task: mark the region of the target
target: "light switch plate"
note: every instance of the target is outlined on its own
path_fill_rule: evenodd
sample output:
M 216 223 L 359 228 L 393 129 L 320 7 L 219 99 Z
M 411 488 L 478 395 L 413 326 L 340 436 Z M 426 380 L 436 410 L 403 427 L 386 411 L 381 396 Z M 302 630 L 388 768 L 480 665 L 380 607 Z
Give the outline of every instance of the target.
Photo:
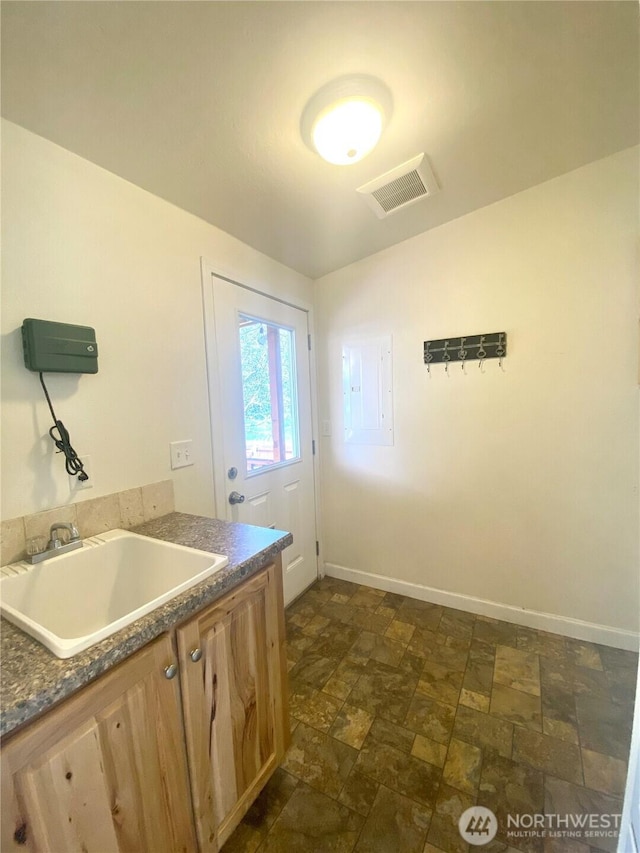
M 193 465 L 192 450 L 192 440 L 170 442 L 170 448 L 171 468 L 176 469 Z

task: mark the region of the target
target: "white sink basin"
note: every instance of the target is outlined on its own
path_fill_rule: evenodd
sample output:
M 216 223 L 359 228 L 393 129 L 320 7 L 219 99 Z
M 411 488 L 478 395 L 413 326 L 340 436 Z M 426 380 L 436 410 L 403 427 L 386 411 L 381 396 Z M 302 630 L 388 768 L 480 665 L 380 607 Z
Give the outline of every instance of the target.
M 180 593 L 197 584 L 228 564 L 227 557 L 149 538 L 123 530 L 114 530 L 85 540 L 82 548 L 46 560 L 33 566 L 25 562 L 2 568 L 0 580 L 0 609 L 3 616 L 42 643 L 60 658 L 69 658 L 119 630 Z

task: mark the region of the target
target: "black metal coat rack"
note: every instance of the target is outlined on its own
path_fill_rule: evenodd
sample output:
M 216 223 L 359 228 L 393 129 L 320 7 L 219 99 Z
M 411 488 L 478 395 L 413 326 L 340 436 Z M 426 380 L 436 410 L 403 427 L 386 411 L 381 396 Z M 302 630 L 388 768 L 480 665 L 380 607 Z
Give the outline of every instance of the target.
M 443 363 L 447 366 L 452 363 L 463 364 L 467 361 L 482 361 L 498 358 L 501 362 L 507 353 L 507 332 L 498 332 L 481 335 L 475 335 L 426 341 L 424 343 L 424 362 L 429 368 L 431 364 Z

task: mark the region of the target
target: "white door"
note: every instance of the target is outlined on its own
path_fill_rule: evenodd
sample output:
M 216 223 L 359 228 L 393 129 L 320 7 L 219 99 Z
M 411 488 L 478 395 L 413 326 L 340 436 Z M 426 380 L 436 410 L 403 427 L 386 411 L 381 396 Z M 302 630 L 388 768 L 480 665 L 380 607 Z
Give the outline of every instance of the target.
M 206 323 L 212 409 L 217 514 L 230 520 L 289 531 L 293 534 L 293 544 L 283 551 L 283 573 L 285 603 L 289 603 L 317 579 L 315 502 L 307 312 L 217 276 L 211 275 L 213 318 L 215 341 L 211 341 L 211 319 Z M 207 295 L 205 291 L 205 321 L 207 309 Z M 217 399 L 220 411 L 214 411 Z

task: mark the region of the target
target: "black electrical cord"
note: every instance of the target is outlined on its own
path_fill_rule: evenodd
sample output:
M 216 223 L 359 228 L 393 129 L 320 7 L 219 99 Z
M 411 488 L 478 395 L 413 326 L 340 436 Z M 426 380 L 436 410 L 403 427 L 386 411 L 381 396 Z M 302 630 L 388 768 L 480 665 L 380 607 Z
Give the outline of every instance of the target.
M 61 421 L 57 419 L 44 381 L 42 371 L 39 376 L 52 417 L 55 425 L 49 429 L 49 433 L 57 448 L 57 452 L 62 452 L 65 456 L 65 467 L 68 474 L 72 476 L 77 475 L 80 481 L 85 481 L 89 479 L 88 475 L 84 470 L 83 465 L 74 448 L 71 446 L 69 434 Z M 54 435 L 54 430 L 57 430 L 59 436 Z

